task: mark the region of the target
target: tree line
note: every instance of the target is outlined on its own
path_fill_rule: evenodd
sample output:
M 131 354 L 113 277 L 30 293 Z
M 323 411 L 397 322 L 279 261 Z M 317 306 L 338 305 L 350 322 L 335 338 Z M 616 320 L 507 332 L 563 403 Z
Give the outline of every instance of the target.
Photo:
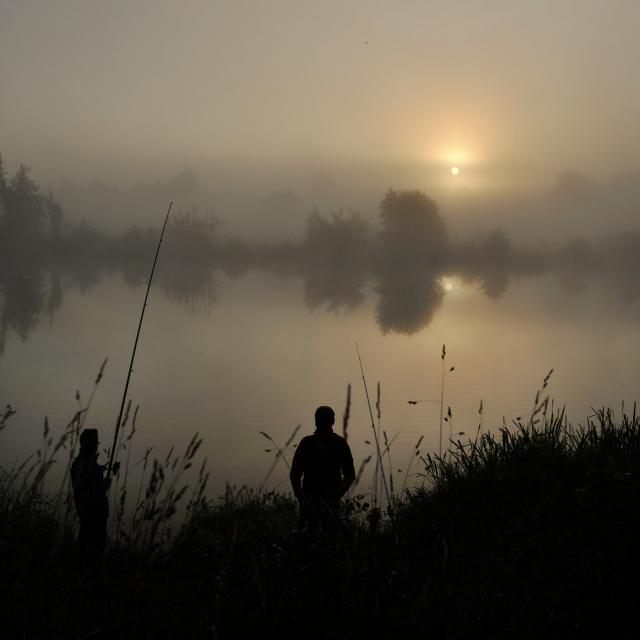
M 599 278 L 623 301 L 640 298 L 640 232 L 625 231 L 597 241 L 578 238 L 541 248 L 517 247 L 499 228 L 462 243 L 451 238 L 437 203 L 421 190 L 389 189 L 380 201 L 377 225 L 352 208 L 325 213 L 316 209 L 307 214 L 306 232 L 301 242 L 248 243 L 236 238 L 224 239 L 220 233 L 221 220 L 211 211 L 181 211 L 171 216 L 158 269 L 159 286 L 178 303 L 192 303 L 203 296 L 207 308 L 217 299 L 216 272 L 235 278 L 252 269 L 290 274 L 303 279 L 307 307 L 351 310 L 364 303 L 368 283 L 373 281 L 377 296 L 375 314 L 380 330 L 411 334 L 427 326 L 444 299 L 443 278 L 454 276 L 467 283 L 476 283 L 485 295 L 498 300 L 506 291 L 512 278 L 552 275 L 568 293 L 578 294 Z M 0 352 L 9 326 L 25 338 L 46 307 L 51 317 L 62 301 L 61 276 L 84 291 L 98 283 L 104 274 L 117 273 L 130 287 L 144 284 L 160 231 L 133 226 L 120 233 L 105 234 L 88 223 L 65 224 L 63 209 L 50 188 L 44 195 L 23 164 L 12 177 L 8 177 L 0 155 Z M 44 271 L 51 273 L 49 287 L 44 281 Z

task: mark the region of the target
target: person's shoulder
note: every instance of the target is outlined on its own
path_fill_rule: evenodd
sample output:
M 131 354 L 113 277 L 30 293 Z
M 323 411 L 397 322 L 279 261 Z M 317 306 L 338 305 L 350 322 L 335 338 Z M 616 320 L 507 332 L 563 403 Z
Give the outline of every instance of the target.
M 334 446 L 341 451 L 341 454 L 348 457 L 352 455 L 350 447 L 347 440 L 343 437 L 338 434 L 334 434 Z
M 303 446 L 306 446 L 314 441 L 314 436 L 312 435 L 308 435 L 303 437 L 300 441 L 298 445 L 298 449 L 299 448 Z
M 342 436 L 334 432 L 333 431 L 331 436 L 334 441 L 335 442 L 341 445 L 348 445 L 347 440 Z

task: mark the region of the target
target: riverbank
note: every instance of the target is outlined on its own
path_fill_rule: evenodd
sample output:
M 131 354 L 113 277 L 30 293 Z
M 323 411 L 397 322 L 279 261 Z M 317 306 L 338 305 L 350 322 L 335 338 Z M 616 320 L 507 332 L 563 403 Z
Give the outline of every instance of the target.
M 635 597 L 640 555 L 637 543 L 640 533 L 640 418 L 602 410 L 583 428 L 572 428 L 560 413 L 475 438 L 442 458 L 422 458 L 425 487 L 413 490 L 394 501 L 391 516 L 374 512 L 363 497 L 346 501 L 342 524 L 326 533 L 296 531 L 296 504 L 288 495 L 231 489 L 213 501 L 195 493 L 184 524 L 170 537 L 159 524 L 154 538 L 130 538 L 124 529 L 108 550 L 101 568 L 88 572 L 77 562 L 73 519 L 63 518 L 54 500 L 19 487 L 6 469 L 1 477 L 0 542 L 3 636 L 7 638 L 348 638 L 407 637 L 460 638 L 565 637 L 632 638 L 638 631 Z M 156 502 L 148 517 L 167 516 L 169 503 Z M 141 501 L 154 500 L 147 487 Z

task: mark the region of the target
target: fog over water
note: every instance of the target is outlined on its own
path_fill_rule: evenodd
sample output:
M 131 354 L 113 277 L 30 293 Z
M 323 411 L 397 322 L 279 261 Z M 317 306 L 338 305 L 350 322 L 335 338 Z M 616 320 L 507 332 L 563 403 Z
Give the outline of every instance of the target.
M 297 424 L 310 432 L 314 407 L 325 402 L 342 412 L 349 382 L 354 386 L 349 435 L 358 460 L 371 453 L 369 420 L 354 345 L 360 343 L 371 388 L 381 381 L 383 426 L 391 437 L 398 433 L 393 449 L 398 469 L 404 469 L 416 440 L 424 434 L 426 450 L 438 450 L 442 343 L 448 345 L 447 367 L 456 366 L 446 379 L 444 403 L 453 413 L 453 434 L 473 435 L 480 421 L 478 407 L 483 401 L 483 429 L 493 429 L 530 414 L 535 390 L 552 367 L 551 393 L 574 421 L 583 421 L 595 407 L 633 402 L 639 366 L 632 346 L 639 337 L 640 288 L 637 276 L 640 234 L 624 232 L 599 241 L 576 240 L 536 249 L 517 247 L 504 233 L 495 232 L 427 254 L 428 258 L 404 263 L 398 251 L 408 253 L 411 244 L 375 244 L 384 232 L 373 233 L 356 213 L 331 216 L 311 215 L 301 245 L 215 244 L 206 260 L 189 243 L 186 255 L 175 241 L 186 218 L 178 218 L 170 226 L 144 329 L 129 396 L 142 406 L 138 421 L 137 454 L 154 445 L 159 453 L 186 443 L 195 430 L 203 435 L 217 489 L 227 482 L 259 484 L 271 460 L 261 430 L 283 443 Z M 70 258 L 67 251 L 36 268 L 9 262 L 2 271 L 2 352 L 0 362 L 3 395 L 20 411 L 5 434 L 4 457 L 24 455 L 39 443 L 43 415 L 61 427 L 79 406 L 73 396 L 77 388 L 85 402 L 102 359 L 110 357 L 89 420 L 104 429 L 104 444 L 114 423 L 155 237 L 133 245 L 143 258 L 132 262 L 127 250 L 111 257 L 107 248 Z M 127 236 L 108 236 L 82 237 L 81 247 L 100 241 L 121 247 Z M 274 486 L 286 478 L 284 465 L 272 477 Z M 73 246 L 74 235 L 61 239 Z M 445 222 L 434 209 L 435 221 Z
M 129 396 L 140 405 L 137 448 L 185 446 L 194 431 L 202 433 L 216 488 L 225 482 L 259 484 L 272 459 L 260 430 L 283 442 L 298 423 L 308 433 L 316 405 L 331 404 L 341 416 L 349 383 L 353 384 L 350 438 L 358 461 L 371 452 L 369 418 L 354 346 L 360 344 L 371 391 L 382 384 L 382 424 L 394 441 L 394 466 L 403 469 L 419 435 L 425 435 L 424 451 L 438 449 L 442 344 L 448 352 L 444 407 L 453 413 L 452 433 L 474 434 L 481 418 L 485 430 L 529 415 L 536 389 L 552 367 L 551 394 L 575 422 L 586 419 L 593 407 L 631 405 L 637 397 L 640 291 L 640 86 L 636 80 L 640 4 L 630 1 L 436 3 L 306 2 L 65 2 L 0 2 L 0 154 L 0 399 L 19 411 L 3 434 L 2 462 L 31 452 L 39 441 L 45 414 L 58 429 L 77 410 L 76 388 L 86 401 L 102 359 L 110 358 L 88 420 L 102 430 L 105 445 L 116 418 L 146 280 L 163 214 L 171 200 L 176 203 L 152 292 Z M 272 487 L 287 477 L 284 465 L 272 477 Z

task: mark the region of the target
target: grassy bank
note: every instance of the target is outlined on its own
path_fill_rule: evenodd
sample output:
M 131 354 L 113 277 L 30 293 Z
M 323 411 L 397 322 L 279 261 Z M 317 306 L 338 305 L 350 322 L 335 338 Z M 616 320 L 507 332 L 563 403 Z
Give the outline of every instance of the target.
M 53 498 L 44 497 L 34 482 L 21 485 L 15 472 L 3 471 L 0 508 L 0 551 L 4 637 L 37 638 L 343 638 L 412 637 L 453 638 L 574 637 L 631 638 L 640 630 L 635 611 L 640 550 L 640 417 L 598 411 L 585 426 L 574 428 L 558 413 L 460 443 L 442 458 L 422 458 L 425 487 L 407 492 L 393 503 L 392 518 L 371 511 L 364 498 L 347 500 L 342 525 L 328 533 L 296 532 L 296 504 L 288 495 L 232 489 L 213 501 L 194 491 L 184 524 L 170 538 L 162 524 L 169 519 L 171 501 L 181 490 L 179 481 L 159 498 L 160 473 L 151 465 L 140 500 L 147 508 L 137 535 L 129 526 L 115 537 L 100 571 L 87 572 L 76 560 L 73 521 Z M 194 445 L 182 457 L 184 466 Z

